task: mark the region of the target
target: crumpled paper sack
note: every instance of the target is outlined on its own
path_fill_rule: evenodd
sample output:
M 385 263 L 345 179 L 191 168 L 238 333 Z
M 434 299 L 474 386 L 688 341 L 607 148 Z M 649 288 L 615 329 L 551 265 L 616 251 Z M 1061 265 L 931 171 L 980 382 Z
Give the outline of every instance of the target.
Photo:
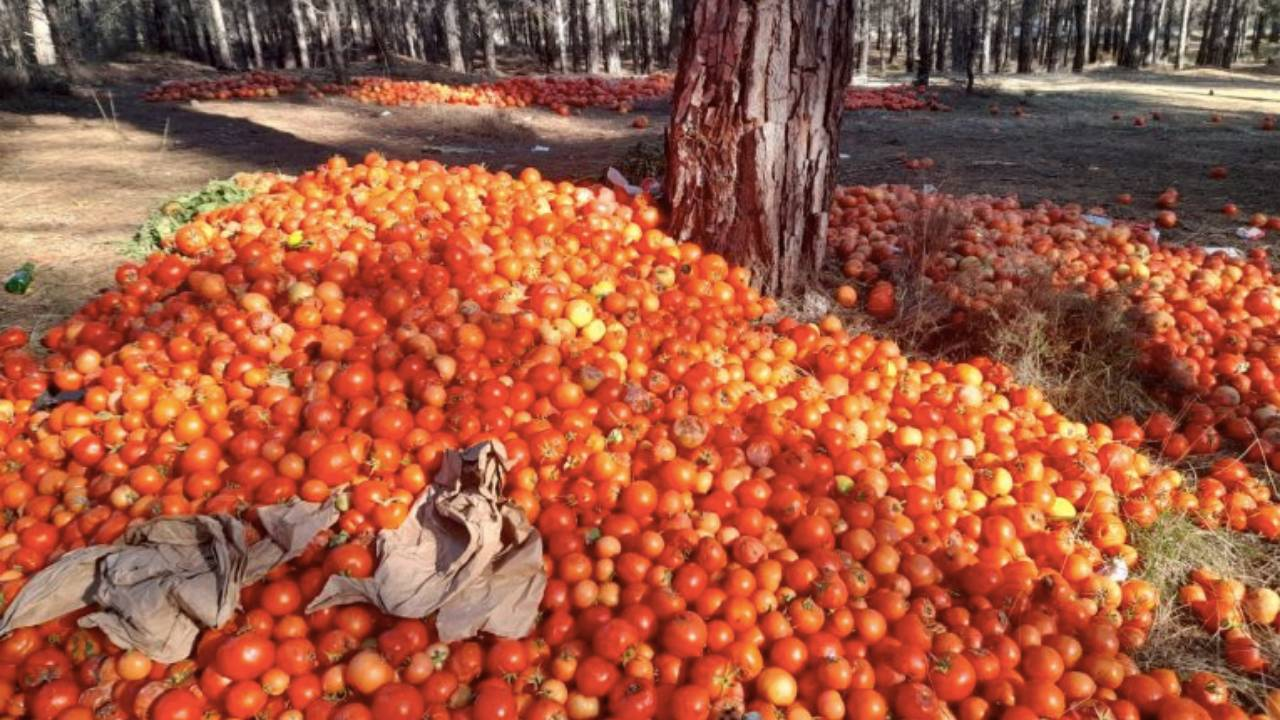
M 14 629 L 44 623 L 91 604 L 102 609 L 79 619 L 81 627 L 98 627 L 119 647 L 137 649 L 157 662 L 170 663 L 189 658 L 201 627 L 216 628 L 230 620 L 238 607 L 241 588 L 262 578 L 270 569 L 299 555 L 320 531 L 336 522 L 339 514 L 331 500 L 323 505 L 296 500 L 291 503 L 260 508 L 257 515 L 267 535 L 251 546 L 247 545 L 244 522 L 224 514 L 156 518 L 128 529 L 119 544 L 94 546 L 72 551 L 31 578 L 0 618 L 0 636 Z
M 507 465 L 505 448 L 498 441 L 486 441 L 461 452 L 448 451 L 432 485 L 416 499 L 405 522 L 398 529 L 379 532 L 377 547 L 380 563 L 370 579 L 334 575 L 307 608 L 308 612 L 336 605 L 369 602 L 392 616 L 423 619 L 437 610 L 436 626 L 441 640 L 447 642 L 473 637 L 482 631 L 515 639 L 531 633 L 547 582 L 542 557 L 542 539 L 519 508 L 505 501 L 500 492 Z

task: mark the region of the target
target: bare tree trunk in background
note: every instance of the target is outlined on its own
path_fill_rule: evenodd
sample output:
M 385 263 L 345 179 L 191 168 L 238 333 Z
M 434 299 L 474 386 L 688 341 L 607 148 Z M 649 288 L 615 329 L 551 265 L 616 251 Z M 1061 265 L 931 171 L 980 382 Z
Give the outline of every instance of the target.
M 389 30 L 386 13 L 387 5 L 377 0 L 357 0 L 367 16 L 368 22 L 371 27 L 371 35 L 385 69 L 389 73 L 395 64 L 395 47 L 388 45 L 392 40 L 392 35 Z
M 208 0 L 209 18 L 209 30 L 217 64 L 221 68 L 225 69 L 234 67 L 221 0 Z
M 1227 26 L 1227 34 L 1220 53 L 1218 64 L 1225 69 L 1230 69 L 1235 58 L 1239 33 L 1239 26 L 1242 13 L 1242 0 L 1232 0 L 1231 11 Z
M 993 49 L 992 40 L 992 11 L 991 0 L 981 0 L 981 19 L 979 49 L 979 72 L 984 74 L 993 72 L 995 66 L 992 54 Z
M 299 0 L 291 0 L 289 5 L 297 48 L 299 64 L 303 69 L 311 67 L 307 34 L 308 30 L 305 17 Z
M 932 43 L 933 39 L 932 6 L 936 0 L 920 0 L 918 15 L 918 55 L 915 76 L 915 86 L 928 86 L 932 64 Z
M 633 0 L 635 12 L 632 20 L 634 31 L 634 44 L 637 55 L 639 72 L 647 74 L 652 71 L 652 56 L 651 52 L 652 44 L 650 36 L 652 27 L 650 20 L 652 16 L 650 9 L 651 0 Z
M 891 64 L 896 61 L 899 48 L 900 30 L 900 19 L 899 2 L 890 2 L 891 16 L 889 20 L 889 31 L 890 35 L 889 44 L 889 49 L 887 55 L 887 63 Z M 885 64 L 885 54 L 882 52 L 882 72 Z
M 1075 14 L 1075 44 L 1072 65 L 1072 71 L 1078 73 L 1083 72 L 1090 49 L 1089 44 L 1091 5 L 1091 0 L 1075 0 L 1074 4 Z
M 856 79 L 865 82 L 868 76 L 869 68 L 870 40 L 870 28 L 869 17 L 871 0 L 856 0 L 856 46 L 857 50 L 856 69 Z
M 826 233 L 844 93 L 852 59 L 850 3 L 807 0 L 722 0 L 697 3 L 686 28 L 667 138 L 667 192 L 672 204 L 671 233 L 679 241 L 699 240 L 708 251 L 720 253 L 751 271 L 753 285 L 772 295 L 791 295 L 817 273 L 826 255 Z
M 1007 50 L 1008 40 L 1007 28 L 1009 13 L 1009 6 L 1010 0 L 999 0 L 1000 6 L 995 21 L 992 42 L 992 66 L 997 73 L 1004 72 L 1006 65 Z
M 564 6 L 564 0 L 549 0 L 545 7 L 547 12 L 547 21 L 549 25 L 551 41 L 554 45 L 554 58 L 557 71 L 563 73 L 568 72 L 569 64 L 569 55 L 568 51 L 566 21 Z M 447 4 L 456 0 L 446 0 Z
M 1213 12 L 1210 17 L 1210 24 L 1207 32 L 1202 39 L 1202 45 L 1205 49 L 1205 59 L 1200 63 L 1206 65 L 1218 65 L 1221 61 L 1221 49 L 1223 45 L 1223 26 L 1226 15 L 1225 7 L 1230 0 L 1217 0 L 1213 6 Z
M 1034 50 L 1033 35 L 1037 10 L 1037 0 L 1022 0 L 1019 28 L 1017 67 L 1017 73 L 1029 73 L 1034 71 Z
M 58 62 L 49 18 L 46 12 L 44 0 L 27 0 L 28 16 L 28 24 L 33 50 L 33 57 L 37 65 L 52 65 Z
M 674 69 L 678 64 L 686 14 L 689 6 L 697 0 L 671 0 L 671 8 L 668 32 L 668 52 L 666 64 Z
M 1136 70 L 1141 64 L 1140 44 L 1143 33 L 1143 22 L 1146 9 L 1149 0 L 1129 0 L 1127 12 L 1126 30 L 1124 40 L 1124 45 L 1118 65 Z
M 1180 70 L 1187 61 L 1187 40 L 1188 30 L 1192 21 L 1192 0 L 1183 0 L 1183 19 L 1178 25 L 1178 54 L 1174 55 L 1174 67 Z
M 255 69 L 264 67 L 264 61 L 261 37 L 257 25 L 255 3 L 251 1 L 245 3 L 244 10 L 248 37 L 254 65 Z
M 1093 29 L 1093 33 L 1089 43 L 1089 52 L 1087 62 L 1090 64 L 1098 62 L 1100 54 L 1100 49 L 1102 42 L 1104 26 L 1106 25 L 1104 18 L 1106 14 L 1104 7 L 1109 10 L 1109 0 L 1098 0 L 1092 18 L 1090 18 L 1090 23 Z
M 441 18 L 449 68 L 455 72 L 462 73 L 467 71 L 467 65 L 463 51 L 462 30 L 459 18 L 458 0 L 444 0 L 441 9 Z
M 620 51 L 620 44 L 617 0 L 599 0 L 599 5 L 601 20 L 600 26 L 602 33 L 602 46 L 605 63 L 605 72 L 609 74 L 617 74 L 622 72 L 622 65 Z
M 14 70 L 6 77 L 0 71 L 0 79 L 4 79 L 16 84 L 19 89 L 24 88 L 30 83 L 30 75 L 27 65 L 27 54 L 24 39 L 24 24 L 22 16 L 27 9 L 24 5 L 8 3 L 0 5 L 0 62 L 11 66 Z
M 1254 28 L 1253 37 L 1251 43 L 1251 53 L 1255 58 L 1259 57 L 1261 44 L 1263 36 L 1263 30 L 1267 20 L 1266 8 L 1264 6 L 1259 12 Z
M 586 45 L 587 73 L 599 73 L 603 68 L 603 60 L 601 50 L 601 28 L 598 7 L 598 0 L 584 0 L 584 32 Z
M 1046 32 L 1047 38 L 1044 62 L 1047 71 L 1051 73 L 1057 70 L 1059 50 L 1059 29 L 1061 18 L 1061 10 L 1062 0 L 1052 0 Z
M 57 63 L 69 77 L 74 79 L 78 75 L 79 57 L 72 39 L 69 35 L 69 27 L 62 13 L 55 0 L 44 0 L 44 9 L 51 41 L 56 57 Z
M 980 18 L 981 8 L 979 3 L 975 0 L 970 0 L 969 7 L 969 21 L 966 36 L 965 68 L 966 74 L 966 92 L 973 93 L 975 77 L 974 69 L 975 59 L 979 46 Z
M 348 81 L 345 54 L 345 46 L 342 33 L 338 0 L 327 0 L 327 5 L 324 21 L 327 25 L 329 62 L 336 82 L 344 85 Z
M 1165 18 L 1167 12 L 1168 0 L 1159 0 L 1158 9 L 1152 16 L 1152 22 L 1147 31 L 1146 63 L 1151 64 L 1155 64 L 1159 58 L 1158 49 L 1158 35 L 1159 29 Z
M 654 66 L 663 66 L 670 53 L 670 35 L 671 17 L 673 13 L 671 6 L 671 0 L 652 0 L 654 12 L 651 17 L 652 21 L 651 36 L 652 40 L 651 61 Z
M 907 11 L 903 19 L 905 69 L 909 75 L 916 72 L 915 66 L 918 53 L 916 46 L 918 41 L 916 36 L 918 28 L 917 18 L 923 0 L 906 0 L 907 6 Z
M 933 37 L 935 69 L 939 72 L 947 71 L 946 58 L 946 51 L 951 28 L 952 12 L 946 6 L 945 0 L 932 0 L 936 13 L 933 24 Z
M 482 51 L 485 68 L 489 73 L 494 74 L 498 72 L 496 45 L 496 37 L 498 30 L 498 24 L 493 4 L 494 0 L 476 0 L 476 6 L 479 17 L 479 23 L 482 45 Z M 587 8 L 591 8 L 594 0 L 587 0 Z M 590 24 L 587 31 L 591 31 Z

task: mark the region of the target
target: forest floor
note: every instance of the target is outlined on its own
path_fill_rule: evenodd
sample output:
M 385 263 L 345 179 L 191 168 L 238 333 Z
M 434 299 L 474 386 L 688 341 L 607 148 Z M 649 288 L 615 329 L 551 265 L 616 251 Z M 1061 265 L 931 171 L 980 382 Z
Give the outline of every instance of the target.
M 186 63 L 152 63 L 101 68 L 96 88 L 67 95 L 36 94 L 0 101 L 0 276 L 28 261 L 38 264 L 33 292 L 0 300 L 0 327 L 18 324 L 41 331 L 65 317 L 111 281 L 121 248 L 153 209 L 171 198 L 241 171 L 302 172 L 336 153 L 358 158 L 373 148 L 395 158 L 433 157 L 449 164 L 479 163 L 498 170 L 535 166 L 550 178 L 596 180 L 611 166 L 634 167 L 637 157 L 660 158 L 667 102 L 642 103 L 635 111 L 651 116 L 648 130 L 634 130 L 631 116 L 598 109 L 565 118 L 539 108 L 502 110 L 454 106 L 383 108 L 340 98 L 310 99 L 300 95 L 272 100 L 155 104 L 138 97 L 156 79 L 191 79 L 209 71 Z M 845 114 L 841 138 L 840 183 L 928 183 L 947 193 L 1017 194 L 1024 199 L 1111 205 L 1116 193 L 1132 192 L 1135 205 L 1112 210 L 1118 216 L 1151 217 L 1155 195 L 1170 185 L 1181 190 L 1184 226 L 1174 238 L 1211 244 L 1230 243 L 1236 227 L 1217 211 L 1227 199 L 1245 211 L 1280 212 L 1280 134 L 1257 129 L 1263 115 L 1280 113 L 1280 77 L 1258 73 L 1197 70 L 1177 73 L 1098 71 L 1082 75 L 1001 76 L 980 82 L 973 96 L 942 83 L 943 99 L 955 109 L 946 113 L 862 111 Z M 930 156 L 937 164 L 928 171 L 909 171 L 901 160 Z M 1210 166 L 1229 166 L 1226 180 L 1208 179 Z M 1148 119 L 1145 128 L 1133 125 L 1136 115 Z

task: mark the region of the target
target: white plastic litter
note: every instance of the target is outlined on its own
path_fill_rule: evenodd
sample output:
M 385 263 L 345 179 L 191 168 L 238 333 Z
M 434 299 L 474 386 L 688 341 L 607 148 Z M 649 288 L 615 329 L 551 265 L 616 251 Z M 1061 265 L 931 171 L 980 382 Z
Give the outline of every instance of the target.
M 621 192 L 631 196 L 639 195 L 642 191 L 642 188 L 632 184 L 629 181 L 622 173 L 613 167 L 609 167 L 606 173 L 606 178 L 615 192 Z
M 536 145 L 531 148 L 531 152 L 540 153 L 546 153 L 551 151 L 550 147 L 542 145 Z
M 1206 253 L 1212 254 L 1216 253 L 1225 255 L 1234 259 L 1243 259 L 1245 256 L 1243 252 L 1237 248 L 1221 246 L 1206 246 L 1203 248 Z

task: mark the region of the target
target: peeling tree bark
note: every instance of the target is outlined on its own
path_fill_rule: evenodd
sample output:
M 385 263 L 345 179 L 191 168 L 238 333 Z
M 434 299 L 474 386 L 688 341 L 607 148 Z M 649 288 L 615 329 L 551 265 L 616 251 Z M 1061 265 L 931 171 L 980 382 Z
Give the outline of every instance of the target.
M 850 3 L 831 0 L 721 0 L 698 3 L 688 19 L 667 138 L 667 192 L 672 204 L 671 230 L 678 241 L 693 240 L 751 270 L 753 286 L 774 295 L 791 295 L 819 270 L 825 256 L 827 217 L 834 177 L 840 114 L 852 60 Z

